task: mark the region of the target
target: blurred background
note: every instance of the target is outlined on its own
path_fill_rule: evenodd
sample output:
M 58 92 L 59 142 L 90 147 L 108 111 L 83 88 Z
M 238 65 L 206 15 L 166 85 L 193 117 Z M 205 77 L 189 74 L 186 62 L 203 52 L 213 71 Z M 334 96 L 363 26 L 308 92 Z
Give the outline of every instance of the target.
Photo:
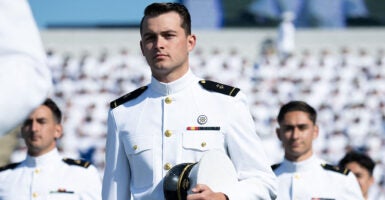
M 192 70 L 199 76 L 239 87 L 248 95 L 251 111 L 255 121 L 257 133 L 262 139 L 272 164 L 280 162 L 283 157 L 283 152 L 274 131 L 277 126 L 276 119 L 280 105 L 291 100 L 305 100 L 318 110 L 318 123 L 321 131 L 315 146 L 318 155 L 333 164 L 337 163 L 350 148 L 368 153 L 377 163 L 375 178 L 380 190 L 385 190 L 385 20 L 385 0 L 190 0 L 180 1 L 191 11 L 193 31 L 197 36 L 197 47 L 191 54 L 190 61 Z M 29 1 L 41 33 L 53 75 L 55 88 L 52 97 L 59 105 L 64 113 L 64 136 L 60 142 L 60 150 L 66 156 L 85 159 L 94 163 L 103 175 L 106 131 L 106 119 L 110 101 L 148 83 L 150 79 L 150 70 L 141 54 L 139 46 L 140 37 L 138 28 L 145 6 L 153 2 L 148 0 L 133 1 L 121 0 L 52 0 L 48 1 L 36 0 Z M 0 165 L 22 160 L 27 152 L 23 141 L 19 135 L 19 130 L 15 129 L 12 133 L 0 139 Z

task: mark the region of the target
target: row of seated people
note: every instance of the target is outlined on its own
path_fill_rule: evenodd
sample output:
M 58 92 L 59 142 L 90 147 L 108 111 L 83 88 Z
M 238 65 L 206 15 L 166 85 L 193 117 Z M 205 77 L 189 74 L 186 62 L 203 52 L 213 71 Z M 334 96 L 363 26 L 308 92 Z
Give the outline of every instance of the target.
M 337 163 L 349 148 L 359 148 L 365 150 L 377 163 L 375 174 L 375 180 L 385 188 L 385 162 L 381 160 L 385 155 L 385 83 L 385 53 L 380 49 L 370 53 L 364 49 L 353 50 L 343 47 L 341 51 L 333 52 L 327 49 L 317 52 L 306 49 L 301 52 L 281 60 L 274 51 L 263 51 L 254 60 L 246 57 L 236 49 L 223 50 L 217 49 L 208 52 L 202 49 L 197 49 L 192 53 L 191 60 L 192 70 L 202 78 L 209 79 L 241 88 L 248 96 L 251 112 L 254 118 L 257 133 L 262 139 L 272 164 L 282 160 L 283 152 L 275 133 L 277 125 L 275 118 L 281 105 L 291 100 L 303 100 L 308 102 L 318 110 L 319 114 L 318 122 L 322 128 L 316 143 L 316 150 L 319 155 L 332 163 Z M 57 53 L 53 50 L 47 51 L 49 62 L 54 79 L 55 90 L 51 97 L 59 104 L 64 113 L 64 136 L 60 142 L 60 147 L 63 154 L 74 158 L 79 157 L 92 161 L 103 174 L 104 162 L 107 114 L 109 107 L 109 102 L 120 96 L 148 83 L 150 79 L 150 71 L 142 55 L 134 53 L 124 48 L 116 52 L 111 50 L 103 50 L 98 56 L 85 52 L 79 55 L 71 55 L 71 53 Z M 24 158 L 26 148 L 21 143 L 12 156 L 12 162 L 18 161 Z

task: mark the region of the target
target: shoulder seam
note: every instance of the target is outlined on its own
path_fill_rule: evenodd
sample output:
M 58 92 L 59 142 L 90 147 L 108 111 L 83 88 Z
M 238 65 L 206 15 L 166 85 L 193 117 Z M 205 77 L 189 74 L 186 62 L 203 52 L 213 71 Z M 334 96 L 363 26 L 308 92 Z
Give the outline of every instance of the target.
M 217 92 L 223 94 L 228 95 L 234 97 L 237 95 L 240 90 L 240 89 L 235 87 L 220 83 L 208 80 L 200 80 L 199 83 L 203 88 L 209 91 Z
M 3 171 L 10 169 L 13 169 L 17 167 L 21 162 L 16 162 L 18 163 L 13 163 L 0 167 L 0 172 Z
M 345 168 L 341 168 L 341 167 L 328 164 L 321 164 L 322 168 L 325 168 L 323 169 L 328 170 L 336 172 L 344 175 L 348 175 L 350 171 L 351 170 L 349 170 Z
M 92 164 L 88 161 L 82 160 L 81 159 L 77 159 L 63 158 L 62 160 L 69 165 L 73 165 L 80 166 L 86 168 L 87 168 Z
M 144 86 L 122 96 L 115 100 L 110 103 L 110 108 L 113 109 L 124 103 L 136 98 L 142 94 L 148 87 L 149 86 Z
M 273 171 L 277 169 L 281 164 L 282 163 L 279 163 L 271 165 L 271 167 Z

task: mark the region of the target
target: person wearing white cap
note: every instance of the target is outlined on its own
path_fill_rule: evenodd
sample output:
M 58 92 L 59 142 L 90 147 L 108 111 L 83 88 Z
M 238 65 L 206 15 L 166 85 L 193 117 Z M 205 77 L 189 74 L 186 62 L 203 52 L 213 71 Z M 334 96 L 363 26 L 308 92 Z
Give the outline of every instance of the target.
M 0 91 L 2 95 L 0 103 L 0 136 L 4 135 L 21 123 L 49 94 L 52 88 L 51 74 L 47 64 L 45 52 L 34 20 L 28 4 L 26 0 L 0 0 L 0 80 Z
M 250 113 L 245 94 L 237 88 L 219 83 L 202 79 L 193 74 L 189 65 L 189 54 L 194 48 L 196 44 L 196 36 L 191 33 L 191 20 L 189 12 L 182 4 L 174 3 L 155 3 L 148 6 L 145 10 L 145 15 L 142 19 L 140 31 L 141 35 L 140 47 L 152 71 L 151 83 L 121 97 L 111 103 L 111 108 L 108 115 L 108 129 L 106 147 L 106 165 L 103 180 L 102 196 L 104 200 L 127 200 L 132 195 L 134 200 L 160 200 L 165 199 L 163 188 L 163 179 L 172 167 L 182 163 L 197 162 L 207 151 L 215 149 L 224 153 L 231 159 L 237 174 L 237 184 L 232 190 L 217 190 L 206 185 L 199 183 L 192 188 L 193 193 L 186 196 L 190 200 L 198 199 L 223 200 L 227 199 L 235 200 L 276 199 L 276 178 L 271 168 L 256 130 Z
M 314 108 L 302 101 L 291 101 L 282 106 L 279 112 L 277 119 L 279 126 L 276 131 L 277 135 L 283 146 L 285 154 L 283 162 L 272 166 L 279 182 L 277 199 L 287 200 L 296 199 L 302 200 L 317 199 L 337 199 L 364 200 L 358 183 L 353 173 L 349 173 L 349 170 L 328 164 L 323 160 L 317 157 L 313 152 L 312 142 L 318 137 L 319 128 L 316 124 L 316 112 Z

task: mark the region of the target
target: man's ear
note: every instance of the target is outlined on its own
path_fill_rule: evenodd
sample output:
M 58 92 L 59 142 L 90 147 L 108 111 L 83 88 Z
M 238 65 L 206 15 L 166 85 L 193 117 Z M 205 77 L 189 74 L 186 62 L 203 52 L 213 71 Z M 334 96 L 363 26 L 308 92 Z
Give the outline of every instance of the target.
M 141 39 L 140 42 L 140 46 L 143 57 L 144 56 L 143 49 L 143 45 L 142 47 L 143 44 Z
M 315 125 L 313 133 L 313 139 L 314 139 L 318 138 L 319 133 L 319 129 L 318 125 Z
M 55 139 L 60 139 L 63 135 L 63 128 L 61 124 L 57 124 L 55 127 L 55 131 L 54 135 Z
M 192 51 L 194 48 L 196 44 L 196 36 L 194 34 L 190 34 L 192 35 L 189 35 L 187 39 L 188 45 L 188 51 Z
M 280 128 L 276 128 L 276 134 L 279 140 L 281 141 L 281 137 L 280 133 L 281 129 Z

